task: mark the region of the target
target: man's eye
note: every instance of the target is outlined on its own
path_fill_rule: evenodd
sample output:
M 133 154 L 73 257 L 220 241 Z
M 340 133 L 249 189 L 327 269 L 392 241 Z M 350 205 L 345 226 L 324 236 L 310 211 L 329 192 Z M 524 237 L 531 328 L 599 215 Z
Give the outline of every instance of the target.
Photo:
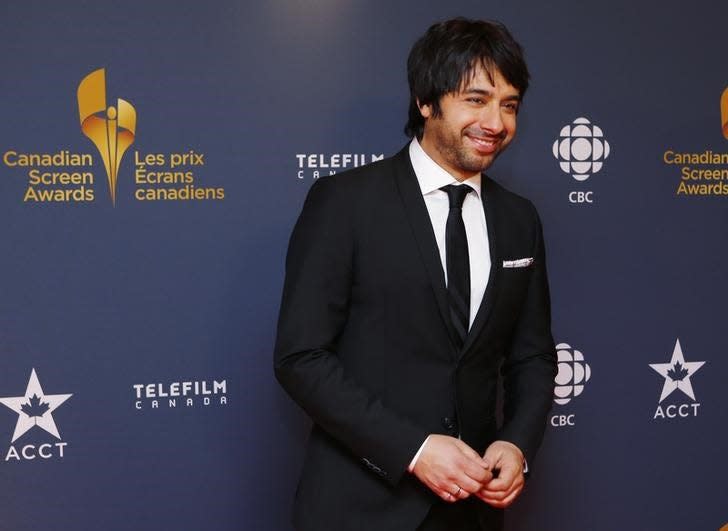
M 507 110 L 513 112 L 517 112 L 518 108 L 518 104 L 516 103 L 507 103 L 503 105 Z
M 481 104 L 484 102 L 482 98 L 474 97 L 470 97 L 472 98 L 468 98 L 467 101 L 472 103 Z

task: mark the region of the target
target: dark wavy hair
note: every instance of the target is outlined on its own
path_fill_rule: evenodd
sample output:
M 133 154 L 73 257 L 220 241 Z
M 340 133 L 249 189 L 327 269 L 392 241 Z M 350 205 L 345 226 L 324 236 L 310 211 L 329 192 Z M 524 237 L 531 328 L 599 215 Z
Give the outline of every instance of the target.
M 433 117 L 441 114 L 440 101 L 442 96 L 457 91 L 470 80 L 477 67 L 481 64 L 492 81 L 496 70 L 514 87 L 519 90 L 521 99 L 527 90 L 530 76 L 524 59 L 522 47 L 512 36 L 505 26 L 499 22 L 457 18 L 433 24 L 422 37 L 414 44 L 407 61 L 407 70 L 410 93 L 408 120 L 404 130 L 408 137 L 416 136 L 420 140 L 423 133 L 425 120 L 420 113 L 418 105 L 432 105 Z

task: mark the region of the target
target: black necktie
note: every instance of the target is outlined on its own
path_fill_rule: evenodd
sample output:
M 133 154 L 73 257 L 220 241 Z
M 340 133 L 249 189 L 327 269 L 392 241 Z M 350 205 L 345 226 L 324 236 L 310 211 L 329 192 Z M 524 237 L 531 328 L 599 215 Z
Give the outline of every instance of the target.
M 470 303 L 470 279 L 468 246 L 464 223 L 462 217 L 462 207 L 465 196 L 473 189 L 466 185 L 448 185 L 440 189 L 447 193 L 449 198 L 449 211 L 446 226 L 446 234 L 445 245 L 446 249 L 447 287 L 451 320 L 459 340 L 459 347 L 463 346 L 468 332 Z

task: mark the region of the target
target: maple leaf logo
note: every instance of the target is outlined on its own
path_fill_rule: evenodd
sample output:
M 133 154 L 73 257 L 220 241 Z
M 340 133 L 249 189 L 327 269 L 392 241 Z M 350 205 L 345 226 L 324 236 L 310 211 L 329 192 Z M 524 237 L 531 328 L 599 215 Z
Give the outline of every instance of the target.
M 682 381 L 688 374 L 688 370 L 684 368 L 680 362 L 676 361 L 675 365 L 671 369 L 667 371 L 667 375 L 674 381 Z
M 41 417 L 48 411 L 50 407 L 48 403 L 42 403 L 40 398 L 34 393 L 33 397 L 29 398 L 29 403 L 21 405 L 21 410 L 29 417 Z

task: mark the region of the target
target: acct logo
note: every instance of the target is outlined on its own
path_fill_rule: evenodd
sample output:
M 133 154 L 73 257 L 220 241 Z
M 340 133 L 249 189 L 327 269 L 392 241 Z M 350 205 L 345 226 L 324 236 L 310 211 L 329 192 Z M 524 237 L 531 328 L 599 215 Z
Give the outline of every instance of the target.
M 556 346 L 558 365 L 558 372 L 555 378 L 554 402 L 559 405 L 565 405 L 583 392 L 585 384 L 591 378 L 591 367 L 587 364 L 581 351 L 573 348 L 568 343 L 561 343 Z M 551 424 L 556 427 L 575 425 L 575 414 L 563 414 L 552 415 Z
M 40 459 L 50 459 L 54 457 L 63 458 L 67 445 L 62 439 L 52 413 L 68 400 L 73 394 L 45 394 L 41 386 L 36 372 L 33 368 L 24 394 L 20 396 L 0 398 L 0 402 L 19 416 L 11 439 L 11 444 L 5 456 L 5 461 L 15 460 L 16 461 Z M 29 443 L 22 446 L 14 446 L 15 442 L 34 428 L 39 428 L 59 440 L 51 444 L 47 441 L 40 444 Z
M 81 131 L 94 145 L 103 165 L 111 204 L 116 206 L 121 196 L 132 196 L 134 200 L 142 202 L 220 200 L 225 199 L 225 188 L 200 186 L 200 172 L 206 164 L 205 154 L 197 149 L 186 149 L 164 153 L 147 153 L 135 149 L 133 157 L 133 181 L 129 176 L 122 178 L 121 168 L 127 152 L 136 139 L 137 127 L 137 108 L 125 99 L 118 98 L 107 106 L 107 80 L 106 69 L 100 68 L 83 77 L 77 87 L 77 107 Z M 24 170 L 27 183 L 23 197 L 24 203 L 94 203 L 97 196 L 94 156 L 88 153 L 75 152 L 72 148 L 59 149 L 51 153 L 11 148 L 4 151 L 2 159 L 6 167 Z
M 669 363 L 656 363 L 648 365 L 662 377 L 664 381 L 658 405 L 654 415 L 652 419 L 668 419 L 696 417 L 700 406 L 696 399 L 691 380 L 692 376 L 704 365 L 706 361 L 686 362 L 684 356 L 679 338 L 676 343 Z M 668 405 L 662 406 L 663 401 L 678 390 L 684 395 L 690 398 L 692 402 L 686 402 L 682 400 L 678 400 Z

